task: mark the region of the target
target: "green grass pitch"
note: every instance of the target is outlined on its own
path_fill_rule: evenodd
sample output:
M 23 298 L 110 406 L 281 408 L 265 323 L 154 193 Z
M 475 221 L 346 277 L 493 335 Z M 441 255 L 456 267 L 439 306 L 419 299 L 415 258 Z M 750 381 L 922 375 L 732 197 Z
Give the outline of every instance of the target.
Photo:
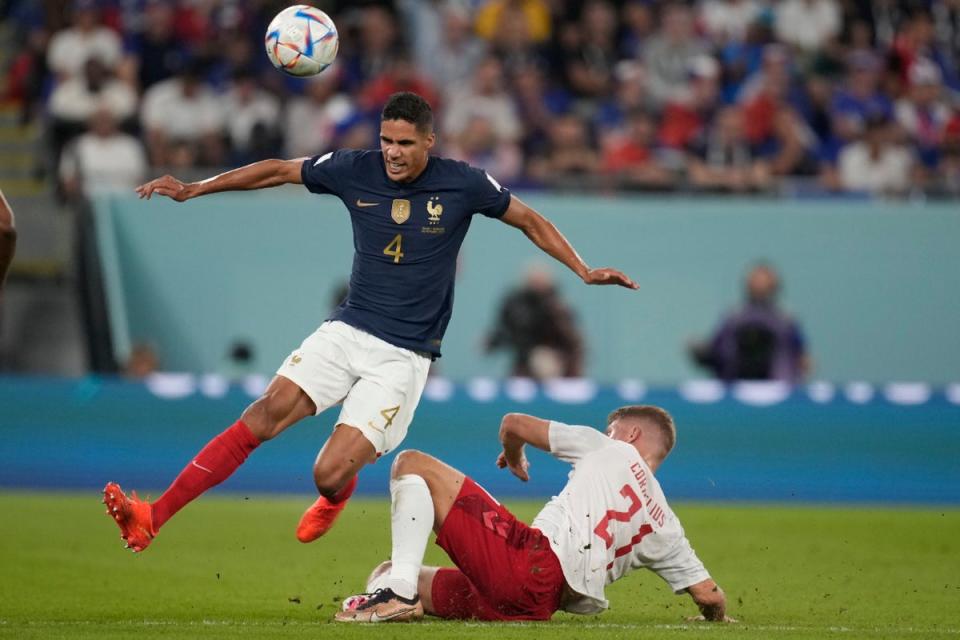
M 369 569 L 389 554 L 388 501 L 354 499 L 331 534 L 310 545 L 299 545 L 292 532 L 308 498 L 223 494 L 205 497 L 174 518 L 144 555 L 135 556 L 122 548 L 115 525 L 104 515 L 97 493 L 0 492 L 0 638 L 361 638 L 552 639 L 609 638 L 960 638 L 960 511 L 935 508 L 860 508 L 825 506 L 802 507 L 680 504 L 675 506 L 698 553 L 728 594 L 730 613 L 741 621 L 734 625 L 708 625 L 685 622 L 696 611 L 687 596 L 674 596 L 654 573 L 638 572 L 607 589 L 612 609 L 599 616 L 556 615 L 550 623 L 498 624 L 427 621 L 408 625 L 344 626 L 329 622 L 341 598 L 359 590 Z M 507 501 L 519 517 L 529 521 L 540 504 Z M 445 563 L 440 549 L 430 544 L 428 562 Z

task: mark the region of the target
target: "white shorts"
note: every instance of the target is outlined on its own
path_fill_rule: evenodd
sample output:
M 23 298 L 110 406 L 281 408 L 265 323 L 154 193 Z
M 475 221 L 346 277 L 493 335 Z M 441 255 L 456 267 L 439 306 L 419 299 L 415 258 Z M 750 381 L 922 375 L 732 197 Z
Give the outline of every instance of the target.
M 373 444 L 378 456 L 394 450 L 404 439 L 425 385 L 431 360 L 410 350 L 387 343 L 381 339 L 340 321 L 330 321 L 323 324 L 312 334 L 284 362 L 276 373 L 298 385 L 314 402 L 317 414 L 338 403 L 343 404 L 337 423 L 356 427 Z

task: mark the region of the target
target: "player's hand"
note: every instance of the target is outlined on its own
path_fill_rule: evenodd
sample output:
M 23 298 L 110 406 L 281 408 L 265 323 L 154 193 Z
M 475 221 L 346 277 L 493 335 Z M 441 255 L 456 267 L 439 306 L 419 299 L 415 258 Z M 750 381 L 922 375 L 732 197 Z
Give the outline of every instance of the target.
M 639 286 L 636 282 L 618 270 L 610 268 L 598 268 L 596 269 L 590 269 L 583 277 L 583 281 L 589 285 L 616 285 L 636 290 Z
M 137 187 L 136 191 L 140 198 L 150 199 L 153 194 L 165 196 L 181 203 L 191 197 L 188 189 L 188 185 L 177 179 L 169 175 L 165 175 Z
M 529 463 L 524 455 L 521 455 L 520 459 L 515 463 L 513 464 L 508 460 L 505 453 L 501 452 L 498 457 L 497 462 L 498 469 L 508 468 L 517 478 L 526 483 L 529 479 Z

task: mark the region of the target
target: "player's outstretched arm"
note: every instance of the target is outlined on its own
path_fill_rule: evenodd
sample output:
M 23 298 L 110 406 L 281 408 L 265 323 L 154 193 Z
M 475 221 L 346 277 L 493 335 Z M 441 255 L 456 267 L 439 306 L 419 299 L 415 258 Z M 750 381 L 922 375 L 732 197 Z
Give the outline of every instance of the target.
M 737 622 L 726 615 L 726 600 L 724 592 L 714 580 L 708 579 L 691 586 L 687 590 L 698 607 L 701 613 L 700 620 L 716 622 Z
M 620 271 L 610 268 L 601 268 L 593 269 L 589 267 L 555 225 L 515 196 L 511 196 L 511 201 L 505 213 L 501 219 L 506 223 L 519 229 L 539 248 L 571 269 L 587 284 L 606 285 L 617 285 L 632 289 L 638 289 L 639 285 Z
M 17 236 L 13 212 L 1 189 L 0 192 L 0 290 L 2 290 L 6 275 L 14 256 L 16 244 Z
M 516 413 L 511 413 L 504 416 L 501 423 L 500 432 L 500 439 L 503 449 L 497 460 L 497 467 L 502 468 L 508 468 L 516 477 L 525 482 L 529 479 L 529 465 L 524 452 L 525 445 L 530 444 L 542 450 L 549 451 L 549 422 L 533 416 Z
M 137 187 L 136 191 L 140 197 L 149 199 L 154 194 L 168 197 L 179 202 L 200 196 L 225 191 L 250 190 L 279 186 L 285 184 L 302 184 L 301 168 L 305 158 L 288 160 L 273 159 L 256 162 L 218 175 L 199 182 L 185 183 L 169 175 L 158 178 Z

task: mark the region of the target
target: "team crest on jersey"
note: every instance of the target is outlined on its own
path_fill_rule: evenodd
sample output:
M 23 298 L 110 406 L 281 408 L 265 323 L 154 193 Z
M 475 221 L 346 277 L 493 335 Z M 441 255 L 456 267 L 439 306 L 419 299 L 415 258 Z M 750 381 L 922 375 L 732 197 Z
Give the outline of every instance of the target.
M 402 224 L 409 218 L 411 210 L 411 204 L 409 200 L 405 199 L 394 199 L 392 203 L 391 214 L 392 219 L 398 224 Z
M 429 224 L 439 224 L 441 216 L 443 212 L 443 205 L 438 203 L 439 197 L 437 196 L 433 196 L 427 201 L 426 206 L 428 214 L 428 220 Z

